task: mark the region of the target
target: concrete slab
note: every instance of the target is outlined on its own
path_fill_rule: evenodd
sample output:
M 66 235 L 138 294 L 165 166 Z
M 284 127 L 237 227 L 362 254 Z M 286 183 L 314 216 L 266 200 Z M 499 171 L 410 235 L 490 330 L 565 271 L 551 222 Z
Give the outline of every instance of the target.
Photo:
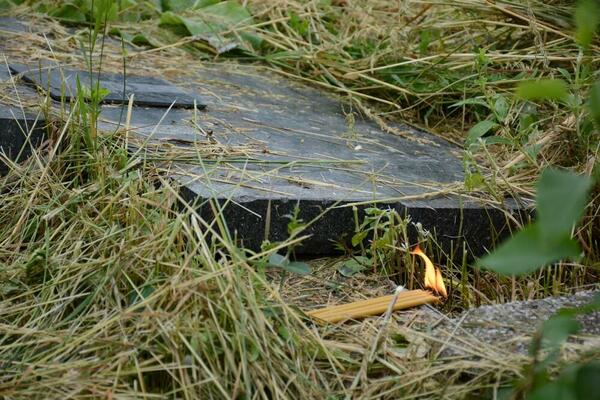
M 10 160 L 17 162 L 23 161 L 29 157 L 34 149 L 38 147 L 43 141 L 45 136 L 45 123 L 44 118 L 32 112 L 25 112 L 19 107 L 13 106 L 0 102 L 0 151 Z M 0 87 L 4 96 L 9 99 L 14 88 L 7 82 L 10 78 L 10 74 L 5 66 L 0 66 Z M 0 175 L 4 175 L 8 172 L 8 168 L 0 156 Z M 20 88 L 20 94 L 25 97 L 29 97 L 34 93 L 28 88 Z
M 463 180 L 462 165 L 457 148 L 419 129 L 399 124 L 394 126 L 397 135 L 385 132 L 374 123 L 361 117 L 359 113 L 320 90 L 285 79 L 257 66 L 219 63 L 189 66 L 181 79 L 170 78 L 175 86 L 184 93 L 195 93 L 201 100 L 197 110 L 181 108 L 165 112 L 171 101 L 153 101 L 153 95 L 169 91 L 162 82 L 142 80 L 142 92 L 150 93 L 150 102 L 144 103 L 136 92 L 137 103 L 132 116 L 130 136 L 148 158 L 163 159 L 168 151 L 175 154 L 175 164 L 164 163 L 169 175 L 181 185 L 182 196 L 196 207 L 206 220 L 214 219 L 214 210 L 207 200 L 215 200 L 224 207 L 222 212 L 231 233 L 242 245 L 258 250 L 264 239 L 278 241 L 287 238 L 288 217 L 298 205 L 303 222 L 314 221 L 305 233 L 311 235 L 296 252 L 301 254 L 314 255 L 332 253 L 336 239 L 352 237 L 355 225 L 353 205 L 357 206 L 360 219 L 366 207 L 392 208 L 434 234 L 446 250 L 466 243 L 472 255 L 482 254 L 498 236 L 507 232 L 507 219 L 504 212 L 519 214 L 520 206 L 511 200 L 493 207 L 470 196 L 449 195 Z M 103 106 L 100 129 L 111 131 L 124 126 L 122 106 L 108 104 Z M 61 80 L 51 74 L 29 74 L 15 65 L 15 72 L 25 72 L 25 79 L 49 87 L 53 99 L 61 99 Z M 122 80 L 105 74 L 106 79 L 101 86 L 110 88 L 114 97 L 109 101 L 122 102 Z M 74 93 L 74 72 L 66 70 L 68 88 Z M 410 225 L 412 240 L 416 240 L 416 226 Z M 82 82 L 90 81 L 85 72 L 79 75 Z M 199 111 L 201 104 L 210 104 L 206 111 Z M 187 107 L 194 104 L 188 98 Z
M 45 136 L 45 121 L 32 113 L 25 113 L 17 108 L 7 106 L 0 104 L 0 153 L 4 154 L 8 159 L 17 162 L 23 161 L 31 155 L 33 150 L 37 148 L 42 143 Z M 5 175 L 8 171 L 8 166 L 0 156 L 0 175 Z
M 335 241 L 353 235 L 355 223 L 352 205 L 357 204 L 360 215 L 365 208 L 373 206 L 393 208 L 435 234 L 446 250 L 466 242 L 472 254 L 482 254 L 498 235 L 506 233 L 507 219 L 503 211 L 483 204 L 469 197 L 433 195 L 463 181 L 462 163 L 456 155 L 459 149 L 425 132 L 406 125 L 395 125 L 406 137 L 383 132 L 375 123 L 365 120 L 320 91 L 288 81 L 251 66 L 219 67 L 200 69 L 195 78 L 180 82 L 209 100 L 211 106 L 207 112 L 197 113 L 187 110 L 172 110 L 166 115 L 158 109 L 136 108 L 133 114 L 134 135 L 153 143 L 197 149 L 197 159 L 177 163 L 169 172 L 181 185 L 183 198 L 194 203 L 206 220 L 214 219 L 214 211 L 206 199 L 215 199 L 224 206 L 222 212 L 231 233 L 245 246 L 258 250 L 264 239 L 279 241 L 287 237 L 288 217 L 298 204 L 304 223 L 319 217 L 305 232 L 311 235 L 296 252 L 308 255 L 328 254 L 333 251 Z M 114 129 L 121 114 L 118 107 L 103 107 L 104 129 Z M 514 203 L 498 207 L 513 212 L 519 211 Z M 221 149 L 208 155 L 205 147 Z M 411 234 L 416 240 L 416 229 L 411 224 Z
M 29 31 L 29 25 L 24 21 L 15 18 L 4 16 L 0 16 L 0 32 L 11 33 L 23 33 Z
M 155 77 L 131 75 L 125 77 L 121 74 L 104 73 L 100 74 L 100 87 L 108 90 L 108 95 L 101 101 L 106 104 L 127 104 L 129 95 L 134 94 L 134 106 L 160 107 L 191 108 L 203 109 L 207 106 L 198 96 L 184 91 L 164 80 Z M 77 95 L 77 76 L 82 86 L 87 87 L 98 78 L 95 72 L 92 80 L 89 73 L 85 71 L 61 68 L 47 63 L 41 67 L 18 64 L 10 64 L 11 71 L 15 74 L 21 74 L 24 81 L 48 91 L 53 99 L 59 101 L 64 98 L 69 101 Z

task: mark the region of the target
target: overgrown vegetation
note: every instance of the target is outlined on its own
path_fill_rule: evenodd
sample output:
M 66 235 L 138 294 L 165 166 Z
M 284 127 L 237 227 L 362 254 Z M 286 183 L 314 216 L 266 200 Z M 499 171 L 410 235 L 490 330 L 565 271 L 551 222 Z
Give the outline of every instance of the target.
M 513 396 L 543 395 L 562 382 L 574 390 L 597 372 L 597 364 L 577 363 L 571 368 L 556 369 L 580 358 L 557 351 L 574 326 L 564 313 L 545 333 L 555 339 L 536 364 L 521 355 L 502 354 L 467 339 L 461 344 L 477 358 L 446 359 L 439 354 L 401 355 L 400 349 L 416 337 L 436 340 L 406 324 L 389 324 L 384 342 L 373 344 L 369 338 L 384 328 L 371 321 L 348 326 L 316 327 L 280 297 L 285 277 L 264 267 L 275 266 L 289 273 L 309 273 L 308 265 L 293 260 L 294 241 L 267 245 L 257 254 L 236 246 L 222 221 L 203 221 L 191 207 L 182 207 L 177 189 L 162 174 L 159 166 L 144 162 L 141 154 L 128 152 L 128 137 L 120 132 L 97 132 L 96 125 L 102 90 L 95 82 L 80 86 L 76 101 L 53 123 L 51 147 L 0 179 L 0 395 L 9 398 L 125 397 L 214 398 L 435 398 L 491 397 L 519 382 Z M 538 175 L 548 166 L 563 167 L 588 178 L 566 175 L 546 175 L 546 187 L 561 187 L 574 204 L 568 211 L 558 199 L 539 211 L 541 219 L 514 237 L 527 240 L 507 244 L 486 261 L 507 277 L 474 267 L 465 257 L 461 264 L 450 263 L 442 269 L 451 293 L 443 311 L 450 313 L 481 303 L 533 298 L 597 287 L 600 262 L 598 188 L 594 186 L 587 200 L 584 194 L 599 171 L 600 87 L 596 3 L 565 1 L 403 1 L 369 0 L 220 2 L 216 0 L 108 1 L 72 0 L 0 1 L 7 14 L 50 17 L 75 30 L 74 38 L 91 70 L 105 63 L 127 63 L 133 49 L 102 58 L 104 33 L 119 37 L 139 51 L 221 62 L 262 63 L 278 73 L 319 86 L 344 98 L 356 113 L 373 119 L 391 134 L 403 135 L 387 124 L 400 119 L 426 127 L 464 148 L 465 190 L 497 200 L 507 195 L 533 196 Z M 420 286 L 421 273 L 403 247 L 411 222 L 394 212 L 372 208 L 364 221 L 356 217 L 356 233 L 344 259 L 311 262 L 317 268 L 327 265 L 349 280 L 391 277 L 411 288 Z M 434 234 L 417 227 L 429 252 L 438 252 Z M 302 222 L 292 214 L 288 232 L 300 238 Z M 525 253 L 531 255 L 529 269 L 510 269 Z M 544 330 L 534 343 L 532 355 L 539 356 Z M 574 226 L 586 201 L 582 223 Z M 340 279 L 324 282 L 335 290 Z M 360 385 L 349 390 L 358 373 Z M 572 261 L 546 264 L 571 256 Z

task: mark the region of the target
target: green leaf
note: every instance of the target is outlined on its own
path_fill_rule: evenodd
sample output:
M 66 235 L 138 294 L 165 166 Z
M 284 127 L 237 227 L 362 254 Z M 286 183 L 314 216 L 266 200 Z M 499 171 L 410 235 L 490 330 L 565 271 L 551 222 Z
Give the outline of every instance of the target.
M 211 15 L 220 19 L 220 21 L 230 27 L 237 25 L 252 24 L 252 17 L 248 10 L 241 4 L 235 1 L 225 1 L 204 7 L 201 9 L 202 13 Z
M 130 305 L 136 304 L 151 296 L 154 291 L 156 290 L 153 285 L 147 284 L 149 285 L 144 285 L 139 291 L 135 290 L 131 293 L 129 301 Z
M 81 23 L 86 22 L 86 16 L 84 12 L 78 7 L 70 3 L 67 3 L 61 7 L 56 9 L 49 13 L 50 16 L 66 21 L 71 22 Z
M 479 122 L 469 130 L 468 135 L 466 140 L 466 144 L 469 145 L 475 143 L 478 139 L 486 134 L 492 129 L 498 126 L 496 122 L 489 120 L 484 120 Z
M 576 32 L 575 36 L 578 44 L 585 48 L 589 47 L 594 37 L 596 31 L 600 22 L 600 4 L 595 0 L 580 0 L 578 3 L 575 13 L 575 18 Z
M 429 45 L 433 39 L 432 34 L 433 33 L 429 30 L 425 29 L 420 32 L 420 37 L 419 50 L 421 55 L 427 54 L 427 50 Z
M 179 28 L 178 34 L 197 36 L 208 41 L 210 45 L 216 48 L 220 48 L 224 46 L 228 49 L 232 48 L 223 40 L 222 33 L 230 30 L 235 29 L 238 36 L 249 43 L 253 46 L 258 46 L 263 41 L 260 37 L 253 33 L 240 29 L 253 24 L 253 20 L 251 15 L 245 7 L 235 1 L 225 1 L 200 8 L 195 12 L 195 16 L 185 17 L 169 11 L 164 12 L 161 16 L 159 26 L 170 26 L 174 28 Z M 215 44 L 215 40 L 222 42 Z
M 366 269 L 366 266 L 357 259 L 352 258 L 338 264 L 337 270 L 342 276 L 347 277 L 351 277 L 360 272 Z
M 582 366 L 578 369 L 575 380 L 575 390 L 578 400 L 592 400 L 590 399 L 599 400 L 600 398 L 600 387 L 599 383 L 600 375 L 600 363 L 594 362 Z
M 295 273 L 301 275 L 308 275 L 311 273 L 311 269 L 309 265 L 303 262 L 299 262 L 295 261 L 296 262 L 290 262 L 281 266 L 281 268 L 288 272 Z
M 354 234 L 351 240 L 352 246 L 355 247 L 359 244 L 365 239 L 368 234 L 368 232 L 366 231 L 361 231 L 355 234 Z
M 541 79 L 536 81 L 527 81 L 520 83 L 517 89 L 516 95 L 521 98 L 527 100 L 560 100 L 566 98 L 568 93 L 567 86 L 563 80 L 557 79 Z
M 561 382 L 550 382 L 538 388 L 531 393 L 527 396 L 527 400 L 577 400 L 573 391 L 573 386 L 565 385 Z
M 505 97 L 506 96 L 498 95 L 495 102 L 494 106 L 494 110 L 496 114 L 499 121 L 504 121 L 508 115 L 509 107 L 508 103 Z
M 499 136 L 495 136 L 491 137 L 488 137 L 484 139 L 486 145 L 502 144 L 503 145 L 512 145 L 513 141 L 505 137 Z
M 213 16 L 224 28 L 223 30 L 226 30 L 234 28 L 238 29 L 245 26 L 249 26 L 254 23 L 253 19 L 247 8 L 235 1 L 225 1 L 201 9 L 202 13 Z M 249 43 L 254 47 L 260 46 L 263 40 L 257 35 L 246 29 L 246 30 L 236 32 L 241 39 Z
M 164 0 L 162 3 L 162 9 L 165 11 L 172 11 L 176 12 L 185 11 L 198 8 L 206 7 L 206 6 L 218 3 L 219 0 Z
M 528 155 L 529 158 L 534 160 L 538 158 L 537 157 L 542 148 L 542 145 L 538 143 L 532 143 L 534 144 L 525 145 L 523 149 L 523 152 Z
M 288 14 L 290 15 L 289 22 L 290 27 L 300 34 L 301 36 L 305 36 L 308 33 L 309 29 L 309 22 L 310 21 L 301 19 L 294 11 L 292 11 Z
M 93 17 L 98 27 L 102 25 L 106 21 L 113 21 L 117 19 L 118 13 L 118 3 L 111 0 L 96 0 L 94 4 L 93 10 L 94 14 Z M 89 11 L 92 11 L 91 7 Z
M 269 265 L 277 267 L 281 267 L 289 261 L 285 257 L 277 253 L 274 253 L 270 255 L 269 260 Z
M 502 274 L 509 275 L 520 275 L 530 273 L 541 267 L 553 262 L 567 258 L 579 256 L 579 248 L 576 242 L 569 238 L 563 238 L 548 245 L 541 238 L 537 225 L 529 225 L 499 246 L 493 253 L 480 259 L 476 264 L 484 268 L 489 269 Z
M 277 328 L 279 336 L 285 340 L 285 341 L 289 341 L 292 337 L 292 334 L 289 329 L 288 329 L 284 326 L 282 325 Z
M 245 337 L 246 353 L 249 362 L 256 362 L 258 359 L 260 355 L 260 350 L 253 340 L 249 337 Z
M 464 183 L 466 189 L 469 190 L 474 190 L 479 188 L 485 186 L 485 180 L 483 176 L 479 173 L 475 172 L 477 173 L 471 173 L 465 174 L 465 178 Z
M 543 241 L 550 243 L 556 239 L 561 241 L 563 237 L 570 237 L 572 228 L 582 216 L 587 200 L 587 194 L 592 184 L 591 178 L 555 169 L 545 169 L 539 181 L 537 191 L 537 222 L 539 226 L 539 232 Z
M 141 32 L 137 32 L 133 34 L 118 28 L 111 28 L 109 32 L 111 35 L 121 37 L 124 41 L 129 42 L 135 45 L 141 46 L 145 45 L 156 46 L 156 47 L 160 46 L 160 42 L 154 38 L 154 37 Z
M 170 11 L 164 12 L 161 16 L 160 25 L 183 26 L 192 35 L 199 35 L 211 33 L 215 34 L 228 29 L 241 26 L 252 23 L 252 18 L 248 11 L 241 5 L 233 1 L 228 1 L 211 5 L 198 10 L 198 17 L 183 17 Z
M 295 273 L 302 275 L 307 275 L 311 273 L 311 269 L 309 265 L 303 262 L 291 262 L 285 257 L 277 253 L 274 253 L 270 255 L 268 262 L 268 266 L 280 268 L 288 272 Z
M 544 347 L 552 349 L 556 348 L 562 344 L 569 336 L 577 333 L 580 328 L 580 326 L 573 316 L 567 315 L 559 315 L 561 314 L 553 316 L 545 322 L 542 327 L 542 338 Z
M 591 89 L 589 93 L 588 108 L 590 115 L 598 128 L 600 128 L 600 82 L 597 82 Z
M 196 20 L 182 17 L 169 11 L 162 13 L 159 24 L 161 26 L 167 26 L 182 27 L 186 30 L 188 34 L 193 35 L 199 35 L 204 33 L 211 32 L 211 26 L 205 22 L 201 20 Z

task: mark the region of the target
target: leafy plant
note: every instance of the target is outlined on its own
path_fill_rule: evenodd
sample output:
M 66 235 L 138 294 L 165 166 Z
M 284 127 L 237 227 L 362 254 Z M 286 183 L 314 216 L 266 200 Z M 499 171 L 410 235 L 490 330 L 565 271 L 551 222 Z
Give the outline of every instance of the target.
M 96 176 L 94 165 L 98 164 L 96 159 L 98 155 L 98 121 L 101 110 L 101 103 L 104 97 L 109 94 L 108 90 L 100 86 L 100 80 L 104 51 L 103 43 L 108 27 L 108 21 L 114 18 L 116 3 L 108 0 L 92 0 L 89 4 L 91 19 L 87 36 L 87 44 L 82 39 L 80 46 L 87 64 L 87 72 L 90 80 L 83 83 L 78 75 L 76 79 L 76 100 L 74 110 L 79 119 L 79 124 L 82 129 L 73 132 L 72 142 L 77 142 L 79 133 L 85 146 L 84 156 L 88 159 L 88 171 L 92 177 Z M 99 60 L 94 59 L 94 54 L 98 45 L 98 39 L 101 35 Z M 78 151 L 78 143 L 74 149 Z
M 600 24 L 600 4 L 594 0 L 580 0 L 575 12 L 575 21 L 577 29 L 575 35 L 578 42 L 583 48 L 588 48 L 592 42 L 594 36 Z
M 578 257 L 580 251 L 579 246 L 571 237 L 572 230 L 582 215 L 585 207 L 587 194 L 592 185 L 592 178 L 570 174 L 562 171 L 548 169 L 543 172 L 538 184 L 537 219 L 535 223 L 527 226 L 497 249 L 494 253 L 480 260 L 478 264 L 504 274 L 511 275 L 527 274 L 549 263 L 562 259 Z M 570 94 L 568 84 L 563 79 L 543 79 L 536 81 L 526 81 L 519 84 L 516 94 L 520 98 L 530 100 L 558 101 L 569 107 L 575 116 L 579 117 L 581 101 L 575 96 Z M 575 13 L 575 19 L 577 26 L 577 40 L 584 50 L 589 46 L 600 22 L 600 7 L 597 2 L 590 0 L 582 0 L 578 3 Z M 591 88 L 588 105 L 589 118 L 599 126 L 600 83 Z M 578 139 L 584 142 L 584 147 L 587 152 L 590 148 L 589 135 L 584 132 L 587 119 L 583 118 L 577 125 Z M 576 78 L 571 88 L 578 87 L 583 67 L 578 65 L 575 72 Z M 569 77 L 568 73 L 563 70 L 563 75 Z
M 202 2 L 195 7 L 195 12 L 189 16 L 183 16 L 171 11 L 167 11 L 163 12 L 160 18 L 160 26 L 174 28 L 178 34 L 185 36 L 193 36 L 207 40 L 216 47 L 220 48 L 227 43 L 226 37 L 236 36 L 241 38 L 246 42 L 256 47 L 260 46 L 261 42 L 261 38 L 246 28 L 253 24 L 253 19 L 247 8 L 234 1 L 225 1 L 223 2 Z M 227 32 L 235 31 L 233 35 Z
M 407 252 L 398 251 L 398 244 L 408 242 L 408 227 L 410 223 L 410 218 L 403 218 L 395 209 L 382 209 L 375 207 L 364 208 L 364 218 L 360 221 L 358 208 L 354 207 L 355 230 L 350 240 L 350 246 L 342 242 L 338 244 L 338 248 L 346 250 L 350 253 L 350 258 L 336 263 L 336 269 L 342 276 L 351 277 L 360 272 L 372 270 L 376 272 L 379 265 L 383 268 L 382 272 L 388 274 L 403 274 L 398 279 L 403 282 L 409 282 L 410 288 L 413 281 L 412 270 L 408 271 L 405 267 L 408 256 Z
M 527 100 L 562 100 L 566 98 L 568 94 L 568 89 L 566 83 L 560 79 L 542 79 L 535 81 L 525 81 L 520 83 L 516 93 L 518 97 Z
M 340 262 L 336 266 L 337 271 L 344 277 L 351 277 L 369 268 L 373 264 L 370 258 L 362 256 L 356 256 Z
M 534 360 L 526 369 L 525 378 L 518 383 L 513 394 L 513 398 L 525 393 L 528 400 L 596 400 L 600 399 L 600 389 L 596 383 L 600 375 L 600 362 L 579 362 L 564 366 L 560 371 L 556 379 L 552 379 L 550 372 L 552 365 L 558 362 L 561 346 L 568 337 L 579 332 L 580 326 L 576 319 L 577 315 L 600 311 L 600 294 L 597 294 L 592 302 L 586 306 L 579 309 L 563 309 L 544 323 L 532 340 L 529 351 Z
M 294 273 L 302 275 L 307 275 L 311 273 L 311 270 L 307 263 L 295 261 L 290 261 L 287 256 L 283 256 L 277 253 L 273 253 L 269 258 L 268 264 L 272 267 L 276 267 L 281 269 L 286 272 Z
M 520 275 L 529 273 L 550 263 L 562 259 L 577 257 L 580 252 L 578 244 L 571 237 L 572 230 L 582 215 L 586 202 L 586 198 L 592 182 L 591 178 L 573 174 L 554 169 L 548 169 L 543 172 L 538 185 L 537 208 L 537 221 L 527 226 L 503 244 L 493 253 L 479 260 L 478 265 L 506 275 Z
M 527 274 L 548 264 L 561 259 L 578 257 L 580 251 L 577 243 L 572 237 L 572 231 L 584 212 L 587 195 L 592 183 L 591 178 L 553 169 L 546 169 L 540 178 L 537 194 L 537 218 L 535 222 L 527 226 L 503 244 L 494 252 L 478 261 L 478 265 L 506 275 L 516 275 Z M 550 379 L 550 369 L 557 360 L 561 345 L 569 336 L 578 332 L 580 326 L 574 317 L 582 313 L 600 310 L 600 295 L 593 303 L 579 310 L 563 310 L 545 322 L 533 340 L 529 352 L 534 358 L 533 363 L 526 369 L 526 379 L 515 388 L 514 397 L 529 392 L 528 399 L 565 399 L 582 400 L 599 397 L 589 397 L 595 390 L 597 376 L 598 364 L 577 363 L 562 370 L 557 379 Z M 581 391 L 585 387 L 591 391 Z
M 307 275 L 311 273 L 311 269 L 309 265 L 304 262 L 298 261 L 290 261 L 295 247 L 294 245 L 288 245 L 285 256 L 277 253 L 272 253 L 269 257 L 266 265 L 271 267 L 280 268 L 283 272 L 281 279 L 281 283 L 283 284 L 287 272 L 303 275 Z M 287 227 L 288 234 L 292 238 L 304 229 L 305 225 L 299 215 L 300 209 L 297 203 L 291 214 L 285 216 L 289 219 Z M 262 248 L 266 250 L 277 245 L 277 243 L 264 242 Z

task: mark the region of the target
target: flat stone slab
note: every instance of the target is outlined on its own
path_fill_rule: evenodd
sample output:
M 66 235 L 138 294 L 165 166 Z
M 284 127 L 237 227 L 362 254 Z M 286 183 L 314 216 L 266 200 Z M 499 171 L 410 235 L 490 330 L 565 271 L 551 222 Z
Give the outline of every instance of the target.
M 26 160 L 32 153 L 43 141 L 46 135 L 45 129 L 46 123 L 43 116 L 30 112 L 27 112 L 18 107 L 0 103 L 0 152 L 4 154 L 8 159 L 17 163 Z M 0 66 L 0 84 L 5 83 L 10 79 L 10 74 L 4 66 Z M 5 175 L 8 171 L 8 166 L 0 157 L 0 175 Z M 33 94 L 26 88 L 21 88 L 25 94 L 29 95 Z M 3 92 L 6 96 L 7 89 Z
M 17 108 L 5 106 L 0 103 L 0 153 L 4 154 L 8 159 L 18 163 L 27 159 L 32 153 L 42 142 L 45 136 L 45 121 L 33 114 L 29 113 L 25 113 Z M 8 166 L 0 156 L 0 175 L 5 175 L 8 171 Z
M 482 204 L 468 197 L 439 194 L 463 181 L 463 171 L 457 148 L 430 134 L 406 125 L 394 125 L 401 136 L 382 131 L 375 123 L 364 119 L 321 91 L 283 79 L 255 66 L 220 66 L 199 69 L 194 78 L 180 82 L 209 100 L 210 108 L 205 112 L 135 108 L 132 118 L 132 134 L 146 142 L 188 153 L 188 161 L 177 162 L 168 172 L 181 184 L 183 197 L 194 204 L 206 220 L 214 219 L 214 209 L 208 204 L 207 199 L 217 199 L 223 208 L 220 212 L 227 223 L 231 235 L 248 247 L 258 250 L 263 240 L 280 241 L 288 237 L 288 221 L 296 206 L 300 209 L 299 217 L 306 223 L 312 222 L 304 233 L 310 235 L 296 251 L 305 255 L 332 254 L 336 240 L 353 236 L 355 223 L 352 206 L 356 204 L 361 220 L 366 207 L 392 208 L 434 234 L 446 250 L 466 243 L 471 254 L 482 254 L 496 236 L 506 232 L 507 220 L 503 211 Z M 102 115 L 104 129 L 111 130 L 122 124 L 122 113 L 119 107 L 104 107 Z M 416 241 L 416 228 L 412 224 L 409 228 L 412 239 Z M 513 205 L 508 211 L 519 210 Z
M 127 104 L 130 95 L 134 95 L 134 105 L 138 106 L 155 107 L 193 108 L 202 109 L 207 106 L 199 97 L 186 92 L 164 80 L 155 77 L 131 75 L 125 77 L 121 74 L 107 73 L 100 73 L 100 87 L 108 90 L 108 94 L 103 98 L 102 103 L 109 104 Z M 93 73 L 93 79 L 90 78 L 90 73 L 85 71 L 60 68 L 45 63 L 42 68 L 20 64 L 10 64 L 11 71 L 15 74 L 20 74 L 24 81 L 48 91 L 53 99 L 59 101 L 64 98 L 67 102 L 77 96 L 77 77 L 82 86 L 90 88 L 97 81 L 97 73 Z
M 156 79 L 141 79 L 141 91 L 134 92 L 136 101 L 128 131 L 132 151 L 140 150 L 138 154 L 162 165 L 166 174 L 179 184 L 182 197 L 196 208 L 205 220 L 214 220 L 216 211 L 226 220 L 230 235 L 246 248 L 259 249 L 264 240 L 281 241 L 288 237 L 289 216 L 299 207 L 299 218 L 308 226 L 303 234 L 311 236 L 295 249 L 297 254 L 316 255 L 333 253 L 339 240 L 349 241 L 355 230 L 355 209 L 361 222 L 368 207 L 389 208 L 412 220 L 408 227 L 411 244 L 418 239 L 418 231 L 429 231 L 446 252 L 462 258 L 462 245 L 473 255 L 483 254 L 496 239 L 509 231 L 508 214 L 518 215 L 523 206 L 513 201 L 496 204 L 480 202 L 475 195 L 457 195 L 464 178 L 460 149 L 424 131 L 402 124 L 392 124 L 393 133 L 386 132 L 351 107 L 321 90 L 286 79 L 258 66 L 231 63 L 193 64 L 177 75 L 170 69 L 169 79 L 172 85 Z M 121 76 L 103 73 L 101 86 L 111 91 L 101 111 L 100 129 L 111 133 L 126 126 L 124 104 L 109 104 L 123 101 Z M 36 71 L 35 61 L 26 60 L 30 67 L 14 64 L 12 70 L 40 87 L 48 88 L 51 96 L 57 101 L 61 99 L 63 79 L 55 69 L 51 73 Z M 155 100 L 153 95 L 164 94 L 189 94 L 180 108 L 167 110 L 174 98 Z M 75 92 L 75 71 L 63 68 L 66 80 L 65 96 Z M 80 72 L 81 82 L 90 81 L 87 72 Z M 216 200 L 219 206 L 215 208 L 208 200 Z M 149 102 L 144 102 L 144 93 L 149 93 Z M 153 64 L 149 59 L 142 70 Z M 155 73 L 166 76 L 158 67 Z
M 15 18 L 3 16 L 0 16 L 0 32 L 11 33 L 25 33 L 33 29 L 27 22 Z

